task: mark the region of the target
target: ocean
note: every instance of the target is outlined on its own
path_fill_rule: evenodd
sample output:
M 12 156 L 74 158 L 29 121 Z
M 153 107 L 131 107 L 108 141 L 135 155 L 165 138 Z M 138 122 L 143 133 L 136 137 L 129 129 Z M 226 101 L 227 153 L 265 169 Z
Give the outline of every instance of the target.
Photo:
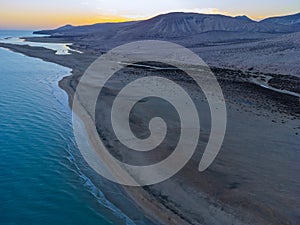
M 132 220 L 107 199 L 98 187 L 94 185 L 86 171 L 89 171 L 78 152 L 72 130 L 71 113 L 65 92 L 58 87 L 58 81 L 63 77 L 70 74 L 70 69 L 51 63 L 45 62 L 39 59 L 29 57 L 0 48 L 0 163 L 0 224 L 39 224 L 78 224 L 82 225 L 93 224 L 133 224 Z M 0 31 L 0 38 L 10 38 L 28 36 L 32 35 L 32 31 Z

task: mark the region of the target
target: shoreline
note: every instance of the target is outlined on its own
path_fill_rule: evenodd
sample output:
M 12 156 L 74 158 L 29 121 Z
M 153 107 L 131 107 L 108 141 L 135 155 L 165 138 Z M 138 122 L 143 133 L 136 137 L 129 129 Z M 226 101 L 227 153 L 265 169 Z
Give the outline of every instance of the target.
M 54 50 L 47 49 L 42 47 L 32 47 L 24 45 L 22 46 L 12 44 L 8 44 L 0 43 L 0 47 L 4 48 L 11 51 L 25 55 L 29 57 L 38 58 L 44 61 L 54 63 L 72 69 L 71 74 L 62 78 L 58 83 L 58 85 L 61 89 L 67 93 L 68 97 L 68 104 L 71 109 L 73 99 L 74 91 L 74 87 L 71 83 L 72 81 L 71 77 L 79 74 L 81 70 L 73 66 L 73 68 L 63 63 L 58 59 L 54 59 L 55 57 L 62 58 L 58 55 L 56 55 Z M 142 190 L 135 190 L 133 189 L 129 191 L 127 187 L 117 185 L 124 191 L 125 191 L 128 196 L 136 202 L 137 206 L 142 208 L 147 214 L 150 219 L 157 224 L 165 224 L 170 222 L 170 217 L 177 217 L 176 215 L 169 216 L 160 211 L 163 207 L 158 204 L 154 205 L 153 199 L 146 192 Z M 173 223 L 174 224 L 183 225 L 187 223 L 178 217 Z M 47 57 L 43 57 L 39 54 L 42 52 L 45 54 L 52 54 L 53 60 Z M 33 48 L 38 48 L 33 51 L 27 51 Z M 121 207 L 120 209 L 122 212 L 123 210 Z M 62 56 L 68 56 L 67 54 Z M 144 193 L 141 195 L 141 191 Z M 145 204 L 148 207 L 144 207 Z
M 40 47 L 21 46 L 10 44 L 6 44 L 0 43 L 0 47 L 7 46 L 5 47 L 13 51 L 21 53 L 28 56 L 42 59 L 42 60 L 58 64 L 72 69 L 72 75 L 65 77 L 59 81 L 59 87 L 65 91 L 68 95 L 68 100 L 71 108 L 75 87 L 76 89 L 76 83 L 85 69 L 99 56 L 90 54 L 83 53 L 81 54 L 74 52 L 70 55 L 64 55 L 60 56 L 55 54 L 55 51 Z M 166 201 L 165 204 L 162 204 L 163 198 L 160 198 L 159 195 L 151 195 L 152 190 L 146 190 L 142 188 L 138 189 L 139 188 L 121 187 L 126 189 L 127 193 L 151 218 L 156 218 L 155 221 L 163 224 L 167 223 L 176 224 L 197 224 L 197 221 L 185 221 L 184 218 L 188 217 L 181 214 L 176 211 L 176 207 L 173 207 L 171 201 Z M 246 220 L 250 220 L 252 223 L 252 215 L 246 216 Z M 170 217 L 175 218 L 173 222 L 169 220 Z M 229 208 L 228 212 L 232 212 L 233 209 Z M 234 224 L 239 224 L 239 222 L 235 221 Z M 225 202 L 229 200 L 225 198 Z M 244 222 L 240 224 L 246 224 L 244 220 Z M 231 214 L 233 215 L 237 213 L 236 212 Z M 266 90 L 267 93 L 270 90 Z M 211 203 L 217 205 L 217 203 Z M 264 224 L 263 222 L 258 224 Z M 207 191 L 208 193 L 211 191 Z M 223 204 L 224 206 L 227 204 Z

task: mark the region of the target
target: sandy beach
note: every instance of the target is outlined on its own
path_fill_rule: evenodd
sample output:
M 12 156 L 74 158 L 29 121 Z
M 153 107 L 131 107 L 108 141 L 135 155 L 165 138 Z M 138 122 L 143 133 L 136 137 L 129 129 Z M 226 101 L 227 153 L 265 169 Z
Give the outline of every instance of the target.
M 197 150 L 192 159 L 180 172 L 170 179 L 158 184 L 144 187 L 119 187 L 144 210 L 146 216 L 156 224 L 242 224 L 299 224 L 300 192 L 300 159 L 299 146 L 300 124 L 299 77 L 268 73 L 235 70 L 213 67 L 212 70 L 216 76 L 222 88 L 227 105 L 228 117 L 227 131 L 222 148 L 217 158 L 208 170 L 202 173 L 198 172 L 198 166 L 209 135 L 209 126 L 210 118 L 206 117 L 207 105 L 202 95 L 198 96 L 198 89 L 191 94 L 196 96 L 199 108 L 203 113 L 200 139 Z M 99 56 L 91 51 L 82 53 L 73 52 L 69 55 L 56 55 L 55 51 L 40 47 L 34 47 L 0 43 L 0 47 L 4 47 L 31 57 L 35 57 L 67 67 L 72 68 L 72 75 L 64 78 L 59 83 L 60 87 L 67 92 L 71 107 L 75 89 L 80 78 L 89 65 Z M 117 82 L 122 85 L 133 73 L 157 73 L 157 71 L 136 66 L 127 68 Z M 140 109 L 135 112 L 134 117 L 137 123 L 144 124 L 142 115 L 146 115 L 147 111 Z M 168 152 L 168 149 L 162 149 L 161 153 L 152 155 L 149 159 L 158 159 Z M 181 75 L 177 73 L 179 82 L 188 87 L 191 85 Z M 113 86 L 107 90 L 110 94 L 118 92 L 120 86 Z M 121 158 L 131 157 L 128 152 L 117 152 Z M 107 122 L 102 115 L 98 115 L 99 121 L 104 127 Z M 170 76 L 169 71 L 159 70 L 166 76 Z M 119 143 L 111 142 L 112 149 L 116 148 Z M 122 208 L 118 203 L 117 199 L 112 199 L 113 203 Z M 137 131 L 143 135 L 144 130 L 137 127 Z M 268 77 L 267 85 L 259 81 L 264 81 Z M 144 161 L 142 156 L 136 160 Z M 171 121 L 176 118 L 169 117 Z M 161 110 L 168 111 L 162 107 Z

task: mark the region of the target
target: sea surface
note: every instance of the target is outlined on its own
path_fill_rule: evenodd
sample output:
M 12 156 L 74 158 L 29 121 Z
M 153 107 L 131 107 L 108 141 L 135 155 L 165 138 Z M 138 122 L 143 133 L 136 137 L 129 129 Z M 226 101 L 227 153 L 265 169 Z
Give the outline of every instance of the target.
M 76 51 L 77 50 L 72 50 L 69 46 L 73 44 L 71 43 L 43 43 L 26 41 L 23 37 L 33 37 L 46 36 L 44 35 L 34 35 L 32 31 L 28 31 L 10 30 L 0 30 L 0 42 L 11 43 L 9 44 L 28 45 L 34 47 L 44 47 L 53 50 L 55 50 L 57 55 L 64 55 L 71 54 L 72 51 Z M 81 53 L 78 51 L 77 51 L 77 52 Z
M 81 167 L 85 164 L 79 161 L 81 157 L 76 155 L 78 151 L 73 136 L 71 120 L 71 111 L 68 105 L 67 96 L 58 86 L 58 81 L 63 77 L 70 74 L 70 69 L 12 52 L 6 49 L 0 48 L 0 176 L 0 224 L 39 224 L 78 224 L 82 225 L 93 224 L 133 224 L 132 220 L 113 204 L 107 200 L 103 193 L 93 184 L 88 175 L 84 173 Z M 32 31 L 0 31 L 0 38 L 12 38 L 28 36 L 32 36 Z

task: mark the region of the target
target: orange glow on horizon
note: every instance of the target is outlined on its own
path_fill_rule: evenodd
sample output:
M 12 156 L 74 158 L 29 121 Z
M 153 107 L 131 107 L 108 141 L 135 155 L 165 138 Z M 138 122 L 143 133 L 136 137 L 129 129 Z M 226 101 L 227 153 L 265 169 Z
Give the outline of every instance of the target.
M 70 13 L 58 13 L 52 14 L 40 12 L 28 13 L 29 12 L 23 13 L 15 13 L 3 11 L 2 12 L 0 8 L 0 28 L 36 29 L 49 29 L 56 28 L 62 26 L 66 24 L 77 25 L 83 25 L 99 23 L 112 22 L 119 22 L 132 21 L 133 19 L 123 17 L 119 16 L 109 15 L 99 15 L 83 14 L 79 15 L 79 14 L 75 15 Z
M 152 17 L 136 18 L 131 18 L 115 15 L 103 15 L 87 13 L 75 13 L 69 12 L 65 13 L 59 12 L 36 11 L 30 12 L 26 11 L 22 13 L 22 10 L 14 11 L 0 10 L 0 29 L 53 29 L 68 24 L 75 25 L 85 25 L 98 23 L 113 22 L 122 22 L 138 20 L 147 19 Z M 244 15 L 241 13 L 235 13 L 223 12 L 216 9 L 210 9 L 209 11 L 201 12 L 197 13 L 220 14 L 231 16 Z M 261 15 L 257 14 L 248 16 L 253 19 L 258 21 L 271 16 L 269 15 Z M 281 16 L 277 14 L 272 16 Z M 152 16 L 160 15 L 156 14 Z

